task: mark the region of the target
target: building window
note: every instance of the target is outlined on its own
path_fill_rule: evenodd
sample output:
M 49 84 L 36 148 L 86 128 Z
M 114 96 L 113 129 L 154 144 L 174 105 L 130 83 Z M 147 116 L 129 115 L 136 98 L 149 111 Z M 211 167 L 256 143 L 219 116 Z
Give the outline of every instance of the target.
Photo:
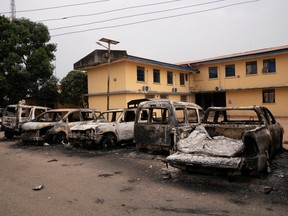
M 270 89 L 266 90 L 263 90 L 262 93 L 263 103 L 275 103 L 275 89 Z
M 138 65 L 137 70 L 137 81 L 141 82 L 145 82 L 145 68 L 143 67 L 139 67 Z
M 183 86 L 185 85 L 185 74 L 181 73 L 180 74 L 180 85 Z
M 167 84 L 173 84 L 173 72 L 169 71 L 167 71 Z
M 262 72 L 265 73 L 271 73 L 276 72 L 276 64 L 275 59 L 265 59 L 267 60 L 263 60 L 263 68 Z
M 229 64 L 231 65 L 225 65 L 225 76 L 228 77 L 234 77 L 235 75 L 235 65 L 233 64 Z
M 254 61 L 250 62 L 246 62 L 246 75 L 255 74 L 257 74 L 257 61 Z
M 209 67 L 209 79 L 218 78 L 218 68 L 214 66 L 215 67 Z
M 160 95 L 160 99 L 168 99 L 168 95 Z
M 160 83 L 160 70 L 157 69 L 153 69 L 153 82 L 156 83 Z
M 149 94 L 145 95 L 145 98 L 151 98 L 151 99 L 155 98 L 155 95 L 152 95 Z
M 180 97 L 180 101 L 185 102 L 187 102 L 187 95 L 181 95 Z

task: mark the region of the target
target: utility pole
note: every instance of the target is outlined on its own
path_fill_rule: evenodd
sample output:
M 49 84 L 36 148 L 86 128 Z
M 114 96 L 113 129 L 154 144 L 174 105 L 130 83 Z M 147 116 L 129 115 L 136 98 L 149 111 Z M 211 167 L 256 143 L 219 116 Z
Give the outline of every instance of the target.
M 15 0 L 11 0 L 10 4 L 11 12 L 11 19 L 12 21 L 16 19 L 16 9 Z
M 110 46 L 111 44 L 115 45 L 119 43 L 120 42 L 109 39 L 105 38 L 102 38 L 98 41 L 104 42 L 108 44 L 108 47 L 107 47 L 103 45 L 99 42 L 95 42 L 99 45 L 106 48 L 108 51 L 108 63 L 107 80 L 107 95 L 106 93 L 107 97 L 107 109 L 108 111 L 110 107 L 109 106 L 110 89 L 110 71 L 111 59 Z

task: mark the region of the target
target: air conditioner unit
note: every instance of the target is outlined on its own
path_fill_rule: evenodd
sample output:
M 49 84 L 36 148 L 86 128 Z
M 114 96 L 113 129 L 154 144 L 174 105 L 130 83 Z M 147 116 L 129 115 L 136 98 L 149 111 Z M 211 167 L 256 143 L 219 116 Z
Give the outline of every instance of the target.
M 217 91 L 218 91 L 222 90 L 220 86 L 216 86 L 215 89 Z
M 175 87 L 176 88 L 172 88 L 172 92 L 176 92 L 175 93 L 177 92 L 177 88 Z
M 151 91 L 151 87 L 146 85 L 144 85 L 142 89 L 144 91 Z
M 268 73 L 269 71 L 269 69 L 267 68 L 263 68 L 262 71 L 262 73 Z

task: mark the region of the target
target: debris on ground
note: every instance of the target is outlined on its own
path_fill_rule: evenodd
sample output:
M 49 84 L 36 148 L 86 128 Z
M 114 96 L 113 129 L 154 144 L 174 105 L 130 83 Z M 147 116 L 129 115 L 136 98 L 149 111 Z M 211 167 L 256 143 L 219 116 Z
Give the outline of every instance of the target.
M 59 160 L 55 159 L 53 159 L 48 161 L 46 162 L 57 162 Z
M 34 191 L 37 191 L 43 189 L 44 185 L 43 184 L 39 184 L 41 185 L 38 185 L 34 187 L 33 188 Z

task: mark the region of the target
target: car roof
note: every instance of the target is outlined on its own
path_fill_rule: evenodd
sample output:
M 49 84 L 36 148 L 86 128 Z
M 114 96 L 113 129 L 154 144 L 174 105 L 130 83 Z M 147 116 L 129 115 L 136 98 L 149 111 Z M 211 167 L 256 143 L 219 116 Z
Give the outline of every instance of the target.
M 81 108 L 77 109 L 79 108 L 63 108 L 59 109 L 51 109 L 46 112 L 67 112 L 82 111 L 98 111 L 100 110 L 93 109 L 89 109 Z

